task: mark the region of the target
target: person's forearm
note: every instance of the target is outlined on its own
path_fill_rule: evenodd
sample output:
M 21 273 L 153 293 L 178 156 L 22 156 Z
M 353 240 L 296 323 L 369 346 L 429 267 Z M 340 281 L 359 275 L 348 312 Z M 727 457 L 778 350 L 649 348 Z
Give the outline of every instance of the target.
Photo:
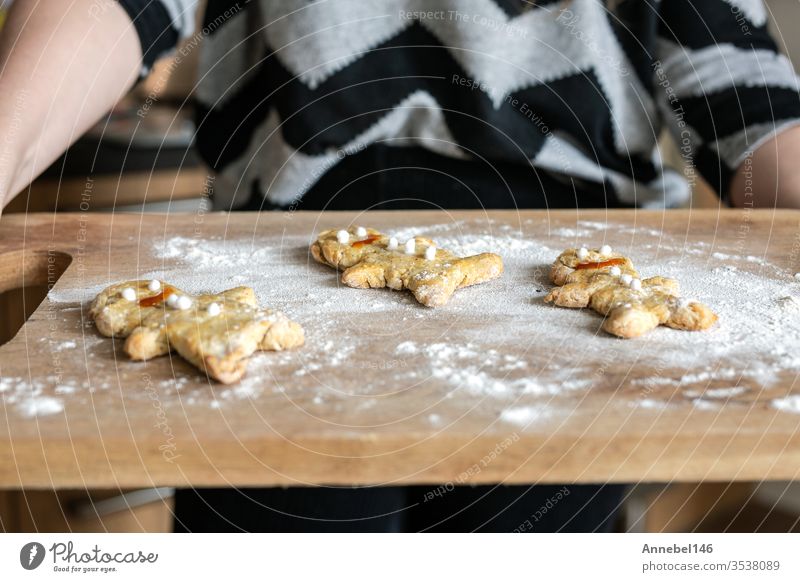
M 16 0 L 0 35 L 0 210 L 33 179 L 51 164 L 60 154 L 118 101 L 133 84 L 140 70 L 141 52 L 137 35 L 127 14 L 114 0 Z
M 739 207 L 768 208 L 778 207 L 785 208 L 800 208 L 800 127 L 794 127 L 784 131 L 762 145 L 739 167 L 731 184 L 730 199 L 733 205 Z

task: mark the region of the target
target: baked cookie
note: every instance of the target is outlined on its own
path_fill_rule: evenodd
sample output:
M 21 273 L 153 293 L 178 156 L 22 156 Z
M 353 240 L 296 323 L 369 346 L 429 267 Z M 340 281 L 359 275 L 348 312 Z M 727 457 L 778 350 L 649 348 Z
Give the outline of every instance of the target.
M 461 258 L 444 249 L 437 248 L 434 242 L 427 238 L 415 237 L 401 243 L 396 239 L 369 228 L 354 227 L 347 230 L 325 230 L 311 246 L 311 254 L 318 262 L 343 270 L 342 281 L 347 286 L 358 288 L 377 288 L 388 287 L 396 290 L 409 289 L 420 303 L 430 308 L 445 305 L 456 289 L 484 282 L 499 277 L 503 271 L 502 257 L 492 253 L 487 253 Z
M 606 317 L 602 327 L 607 332 L 623 338 L 639 337 L 659 325 L 690 331 L 705 330 L 717 321 L 717 316 L 707 307 L 700 303 L 680 298 L 678 282 L 673 279 L 661 277 L 654 277 L 642 280 L 629 259 L 605 246 L 599 249 L 568 249 L 557 258 L 551 269 L 551 280 L 556 285 L 545 298 L 545 302 L 564 307 L 581 308 L 589 306 Z
M 216 294 L 190 295 L 169 284 L 154 280 L 150 281 L 129 281 L 110 286 L 101 292 L 91 304 L 89 312 L 101 334 L 106 336 L 127 338 L 123 349 L 133 360 L 145 360 L 166 354 L 173 350 L 211 377 L 223 383 L 236 382 L 244 375 L 248 359 L 256 350 L 278 351 L 301 346 L 304 341 L 303 328 L 280 313 L 258 307 L 253 288 L 239 287 Z

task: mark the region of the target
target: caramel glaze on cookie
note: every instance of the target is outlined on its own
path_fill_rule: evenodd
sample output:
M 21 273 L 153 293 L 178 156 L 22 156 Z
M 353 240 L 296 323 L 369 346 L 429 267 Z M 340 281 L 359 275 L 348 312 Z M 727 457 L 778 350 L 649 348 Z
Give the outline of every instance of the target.
M 545 298 L 546 302 L 564 307 L 579 308 L 590 307 L 606 317 L 602 329 L 621 338 L 633 338 L 641 336 L 659 325 L 663 325 L 677 329 L 693 331 L 709 329 L 717 320 L 717 316 L 707 307 L 700 303 L 680 298 L 678 281 L 658 276 L 642 280 L 629 259 L 621 255 L 599 249 L 568 249 L 557 258 L 551 269 L 551 280 L 556 285 Z
M 239 287 L 216 294 L 190 295 L 169 284 L 158 281 L 129 281 L 110 286 L 102 291 L 91 304 L 89 312 L 101 333 L 108 337 L 125 337 L 124 351 L 132 360 L 146 360 L 175 351 L 210 377 L 224 383 L 234 383 L 244 375 L 249 357 L 257 350 L 279 351 L 300 346 L 305 341 L 302 327 L 278 312 L 259 308 L 253 288 Z
M 434 242 L 428 238 L 418 237 L 400 242 L 372 229 L 352 228 L 348 230 L 325 230 L 311 246 L 311 255 L 319 262 L 344 271 L 341 279 L 345 285 L 356 288 L 377 288 L 388 287 L 396 290 L 409 289 L 420 303 L 429 307 L 438 307 L 446 304 L 456 289 L 484 282 L 499 277 L 503 271 L 502 257 L 492 253 L 487 253 L 461 258 L 446 250 L 436 247 Z

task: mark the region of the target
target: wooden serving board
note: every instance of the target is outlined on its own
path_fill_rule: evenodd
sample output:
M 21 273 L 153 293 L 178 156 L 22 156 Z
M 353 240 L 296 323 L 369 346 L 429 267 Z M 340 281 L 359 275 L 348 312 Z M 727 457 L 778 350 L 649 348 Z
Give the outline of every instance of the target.
M 0 348 L 0 487 L 102 487 L 338 484 L 608 482 L 795 479 L 800 468 L 799 359 L 791 351 L 800 344 L 795 273 L 800 269 L 800 212 L 723 211 L 445 212 L 146 215 L 77 214 L 4 216 L 0 222 L 0 290 L 47 283 L 51 293 L 12 341 Z M 253 284 L 263 305 L 280 309 L 304 325 L 308 343 L 299 351 L 254 356 L 245 379 L 238 387 L 214 384 L 176 356 L 140 363 L 127 361 L 119 343 L 99 336 L 86 315 L 87 303 L 101 287 L 120 280 L 158 276 L 191 290 L 219 290 L 241 284 Z M 644 276 L 663 274 L 678 277 L 690 293 L 721 313 L 720 325 L 708 332 L 694 334 L 661 328 L 641 340 L 620 340 L 603 334 L 597 314 L 543 305 L 549 264 L 564 247 L 608 244 L 631 255 Z M 424 233 L 461 253 L 495 250 L 505 258 L 504 278 L 459 292 L 447 306 L 434 310 L 417 305 L 406 292 L 345 289 L 334 271 L 311 261 L 307 247 L 319 230 L 353 223 L 395 232 L 401 237 Z

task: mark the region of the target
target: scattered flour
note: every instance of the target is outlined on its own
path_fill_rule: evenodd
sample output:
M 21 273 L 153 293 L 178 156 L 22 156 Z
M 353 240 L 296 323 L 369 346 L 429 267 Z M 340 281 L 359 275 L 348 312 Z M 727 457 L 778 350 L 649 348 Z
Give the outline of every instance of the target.
M 800 414 L 800 395 L 792 395 L 787 397 L 773 400 L 772 402 L 772 406 L 777 409 L 786 412 Z
M 631 401 L 630 405 L 636 408 L 657 409 L 663 409 L 667 408 L 668 404 L 662 400 L 650 399 L 647 398 L 638 400 Z
M 484 349 L 474 344 L 461 344 L 450 342 L 436 342 L 425 345 L 406 340 L 397 346 L 395 353 L 412 357 L 411 364 L 416 371 L 416 378 L 432 378 L 450 386 L 446 398 L 461 398 L 468 396 L 483 399 L 490 397 L 503 402 L 516 403 L 522 399 L 535 398 L 540 404 L 536 407 L 556 407 L 555 397 L 568 395 L 573 392 L 586 389 L 591 385 L 591 380 L 565 378 L 562 370 L 543 375 L 532 372 L 524 359 L 492 349 Z M 545 417 L 540 413 L 536 418 Z
M 156 258 L 141 261 L 148 267 L 140 272 L 114 272 L 105 280 L 90 280 L 73 289 L 59 281 L 48 297 L 73 327 L 80 319 L 79 305 L 86 305 L 101 288 L 124 277 L 167 280 L 192 293 L 243 285 L 253 286 L 262 305 L 280 309 L 307 328 L 307 344 L 301 351 L 257 355 L 250 363 L 248 374 L 239 386 L 211 389 L 190 372 L 160 381 L 164 399 L 180 395 L 182 404 L 217 408 L 231 400 L 289 398 L 310 407 L 344 414 L 373 406 L 381 400 L 434 383 L 446 389 L 446 397 L 468 409 L 493 399 L 492 414 L 515 424 L 545 418 L 540 411 L 561 407 L 570 410 L 596 385 L 616 381 L 624 388 L 642 386 L 648 397 L 620 398 L 621 403 L 653 408 L 685 404 L 701 409 L 724 405 L 745 390 L 757 390 L 800 374 L 800 299 L 792 274 L 756 256 L 716 249 L 707 243 L 622 224 L 580 221 L 575 229 L 552 229 L 546 219 L 512 225 L 493 221 L 459 222 L 390 230 L 400 242 L 417 235 L 430 235 L 439 246 L 461 255 L 497 251 L 504 259 L 505 275 L 499 280 L 459 291 L 445 308 L 432 310 L 419 306 L 410 294 L 383 290 L 365 291 L 345 288 L 334 271 L 317 264 L 307 256 L 313 232 L 304 237 L 257 233 L 245 240 L 167 237 L 140 251 Z M 603 244 L 632 256 L 644 278 L 658 274 L 679 279 L 684 296 L 707 303 L 720 317 L 720 323 L 707 333 L 690 333 L 660 328 L 640 340 L 625 342 L 609 337 L 600 330 L 601 319 L 592 312 L 554 308 L 541 300 L 549 288 L 548 274 L 551 261 L 566 247 Z M 109 342 L 88 328 L 82 342 L 63 341 L 50 350 L 86 349 L 89 358 Z M 84 391 L 80 384 L 72 394 L 55 381 L 33 396 L 59 395 L 72 399 Z M 11 383 L 1 379 L 0 394 L 23 400 Z M 687 389 L 684 399 L 667 396 Z
M 545 415 L 545 411 L 542 407 L 528 406 L 519 406 L 521 407 L 510 408 L 502 411 L 500 415 L 500 419 L 506 422 L 520 426 L 527 426 L 541 417 Z
M 742 260 L 753 263 L 762 264 L 764 263 L 764 257 L 752 256 L 753 255 L 742 256 L 727 254 L 719 252 L 715 252 L 711 255 L 714 259 L 723 260 L 727 260 L 740 261 Z
M 747 387 L 735 386 L 734 387 L 712 388 L 701 391 L 685 391 L 683 395 L 690 397 L 712 399 L 728 399 L 742 394 L 748 391 Z
M 54 351 L 59 351 L 70 350 L 74 349 L 78 347 L 78 342 L 71 340 L 67 340 L 59 343 L 50 347 Z
M 41 416 L 56 414 L 63 411 L 63 401 L 52 397 L 44 396 L 32 396 L 21 400 L 17 403 L 16 408 L 22 416 L 31 418 Z
M 411 341 L 405 341 L 398 345 L 396 349 L 396 353 L 402 355 L 414 354 L 418 352 L 418 349 L 415 343 Z
M 800 297 L 790 295 L 788 296 L 780 297 L 777 301 L 781 309 L 788 312 L 796 313 L 800 312 Z
M 692 402 L 695 408 L 699 410 L 719 410 L 720 407 L 718 403 L 700 398 L 696 398 L 692 400 Z
M 63 399 L 48 395 L 45 393 L 52 390 L 54 395 L 66 395 L 73 394 L 77 389 L 76 385 L 66 384 L 55 384 L 56 378 L 49 378 L 31 383 L 19 377 L 7 377 L 0 379 L 0 398 L 6 404 L 13 405 L 20 415 L 29 418 L 57 414 L 64 409 Z

